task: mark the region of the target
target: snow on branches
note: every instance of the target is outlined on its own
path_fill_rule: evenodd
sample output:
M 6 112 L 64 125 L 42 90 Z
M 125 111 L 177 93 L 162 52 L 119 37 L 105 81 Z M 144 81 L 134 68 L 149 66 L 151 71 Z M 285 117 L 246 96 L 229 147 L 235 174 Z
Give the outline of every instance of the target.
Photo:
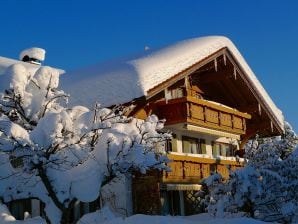
M 6 84 L 6 88 L 1 90 L 0 101 L 0 197 L 6 203 L 17 199 L 36 198 L 42 201 L 45 205 L 45 212 L 48 220 L 52 223 L 67 222 L 74 202 L 78 200 L 85 202 L 93 201 L 100 195 L 100 188 L 121 174 L 128 174 L 135 170 L 143 172 L 152 168 L 163 170 L 167 168 L 165 164 L 168 160 L 164 154 L 156 150 L 161 143 L 171 136 L 167 133 L 158 132 L 163 128 L 163 122 L 153 115 L 145 121 L 124 117 L 124 108 L 119 107 L 113 109 L 101 108 L 98 104 L 91 110 L 81 106 L 70 108 L 65 107 L 68 96 L 62 90 L 58 90 L 59 76 L 57 71 L 49 67 L 41 67 L 32 75 L 22 64 L 15 64 L 9 68 L 6 74 L 1 77 L 1 82 Z
M 205 200 L 208 212 L 218 216 L 223 216 L 228 213 L 234 213 L 243 212 L 248 216 L 270 222 L 298 222 L 298 157 L 294 150 L 297 147 L 298 139 L 289 124 L 285 123 L 285 134 L 280 137 L 261 139 L 257 138 L 248 143 L 246 147 L 246 155 L 247 163 L 245 167 L 231 172 L 228 180 L 223 180 L 219 174 L 215 174 L 204 182 L 208 187 L 209 193 Z

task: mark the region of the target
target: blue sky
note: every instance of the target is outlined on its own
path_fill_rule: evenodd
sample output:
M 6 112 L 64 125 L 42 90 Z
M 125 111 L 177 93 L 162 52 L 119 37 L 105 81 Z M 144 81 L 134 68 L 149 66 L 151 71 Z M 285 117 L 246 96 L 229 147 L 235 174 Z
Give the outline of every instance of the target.
M 47 55 L 45 64 L 70 70 L 98 62 L 143 51 L 145 45 L 153 49 L 161 47 L 184 39 L 208 35 L 224 35 L 230 38 L 236 45 L 276 104 L 283 112 L 286 118 L 298 132 L 298 102 L 297 97 L 298 73 L 298 66 L 296 53 L 298 52 L 298 1 L 251 0 L 247 1 L 231 0 L 227 1 L 215 0 L 208 1 L 180 0 L 158 0 L 95 1 L 61 1 L 53 0 L 45 1 L 29 0 L 25 1 L 12 0 L 1 2 L 0 19 L 1 23 L 0 42 L 0 55 L 13 58 L 17 58 L 20 51 L 26 48 L 35 46 L 47 49 Z

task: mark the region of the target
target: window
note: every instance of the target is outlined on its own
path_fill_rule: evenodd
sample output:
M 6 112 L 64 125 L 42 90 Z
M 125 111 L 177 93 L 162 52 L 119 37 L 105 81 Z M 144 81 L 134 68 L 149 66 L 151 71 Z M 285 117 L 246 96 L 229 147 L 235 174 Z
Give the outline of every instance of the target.
M 172 150 L 172 140 L 171 139 L 167 139 L 165 143 L 166 152 L 171 152 Z
M 231 144 L 218 142 L 213 142 L 212 145 L 212 152 L 213 156 L 224 156 L 228 157 L 230 156 L 234 156 L 235 146 Z
M 183 97 L 184 93 L 183 95 L 183 89 L 181 88 L 175 88 L 177 89 L 173 89 L 169 90 L 171 95 L 171 99 L 174 99 Z
M 182 138 L 183 146 L 183 152 L 185 153 L 202 154 L 206 154 L 206 144 L 205 139 L 200 139 L 188 137 L 187 136 L 183 136 Z
M 172 135 L 172 139 L 167 139 L 165 142 L 165 151 L 168 152 L 177 152 L 177 139 L 176 134 L 173 133 Z
M 182 216 L 187 215 L 192 215 L 196 214 L 201 213 L 204 211 L 202 206 L 201 205 L 201 198 L 197 191 L 192 190 L 190 191 L 184 191 L 172 190 L 170 191 L 161 191 L 161 197 L 162 215 Z
M 21 199 L 12 201 L 8 203 L 8 207 L 12 215 L 18 220 L 23 220 L 25 217 L 25 213 L 29 213 L 32 217 L 39 216 L 44 216 L 43 211 L 44 213 L 44 203 L 40 201 L 37 199 L 31 198 L 33 199 L 27 198 L 29 199 Z
M 165 215 L 171 215 L 173 216 L 182 215 L 181 212 L 181 204 L 180 200 L 179 191 L 163 191 L 161 192 L 162 204 L 162 214 Z
M 186 80 L 182 79 L 178 81 L 167 89 L 168 94 L 168 98 L 166 99 L 173 99 L 180 98 L 186 95 L 185 82 L 185 81 Z

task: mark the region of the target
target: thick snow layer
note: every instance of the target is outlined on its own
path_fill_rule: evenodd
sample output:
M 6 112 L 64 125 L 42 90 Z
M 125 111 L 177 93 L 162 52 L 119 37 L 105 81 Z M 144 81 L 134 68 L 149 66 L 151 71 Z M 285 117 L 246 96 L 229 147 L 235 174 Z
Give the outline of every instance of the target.
M 105 221 L 116 220 L 122 221 L 122 219 L 120 218 L 116 218 L 112 211 L 108 208 L 110 207 L 105 207 L 95 212 L 91 213 L 88 214 L 83 216 L 77 223 L 77 224 L 81 224 L 98 223 L 104 223 Z
M 134 224 L 132 223 L 139 224 L 139 223 L 146 224 L 199 224 L 197 223 L 204 224 L 259 224 L 266 223 L 261 221 L 250 218 L 244 217 L 235 217 L 215 218 L 207 214 L 202 214 L 191 216 L 175 216 L 177 217 L 170 216 L 158 216 L 140 215 L 142 214 L 134 215 L 124 219 L 113 217 L 110 212 L 106 207 L 105 210 L 101 212 L 97 212 L 88 214 L 82 217 L 78 224 L 83 224 L 81 223 L 88 224 L 94 223 L 113 224 Z
M 0 77 L 6 72 L 7 68 L 14 64 L 19 63 L 25 66 L 31 75 L 32 75 L 42 66 L 20 61 L 17 60 L 4 57 L 1 57 L 0 55 Z M 58 74 L 62 74 L 66 72 L 65 71 L 60 69 L 55 69 L 60 73 Z M 0 85 L 2 84 L 0 81 Z
M 248 79 L 252 84 L 279 124 L 282 129 L 283 125 L 283 116 L 281 112 L 275 105 L 242 56 L 235 46 L 228 38 L 220 36 L 210 36 L 208 37 L 196 38 L 183 41 L 160 50 L 154 51 L 146 51 L 143 55 L 139 57 L 120 60 L 109 63 L 98 64 L 87 68 L 71 72 L 61 78 L 61 85 L 64 90 L 72 95 L 74 104 L 79 104 L 87 106 L 92 106 L 95 102 L 99 102 L 104 106 L 109 106 L 115 104 L 119 104 L 128 102 L 135 98 L 146 96 L 149 90 L 154 87 L 172 77 L 185 69 L 202 60 L 222 48 L 227 47 L 232 53 L 247 76 Z
M 41 48 L 34 47 L 32 48 L 26 49 L 21 52 L 19 58 L 21 61 L 25 56 L 29 56 L 31 58 L 37 59 L 41 61 L 44 61 L 45 59 L 45 55 L 46 51 L 45 50 Z

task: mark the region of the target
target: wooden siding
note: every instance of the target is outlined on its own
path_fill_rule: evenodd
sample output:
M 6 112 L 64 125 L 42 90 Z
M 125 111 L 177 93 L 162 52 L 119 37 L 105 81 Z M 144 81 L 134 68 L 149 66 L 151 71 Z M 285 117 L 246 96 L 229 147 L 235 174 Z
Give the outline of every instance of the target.
M 229 160 L 222 160 L 205 158 L 197 157 L 193 157 L 189 155 L 184 155 L 168 154 L 168 158 L 172 161 L 168 164 L 172 171 L 170 172 L 164 172 L 162 180 L 163 183 L 192 183 L 196 184 L 200 182 L 204 178 L 210 177 L 211 172 L 216 172 L 221 174 L 225 178 L 229 178 L 229 169 L 235 170 L 236 169 L 243 166 L 243 163 L 238 162 Z
M 250 119 L 251 117 L 249 114 L 240 112 L 231 108 L 215 103 L 201 99 L 193 98 L 195 97 L 187 96 L 189 97 L 184 97 L 170 100 L 166 101 L 165 100 L 157 102 L 154 106 L 155 110 L 154 112 L 162 119 L 166 119 L 166 125 L 181 123 L 186 123 L 201 126 L 199 127 L 204 127 L 227 132 L 241 135 L 246 133 L 246 119 Z

